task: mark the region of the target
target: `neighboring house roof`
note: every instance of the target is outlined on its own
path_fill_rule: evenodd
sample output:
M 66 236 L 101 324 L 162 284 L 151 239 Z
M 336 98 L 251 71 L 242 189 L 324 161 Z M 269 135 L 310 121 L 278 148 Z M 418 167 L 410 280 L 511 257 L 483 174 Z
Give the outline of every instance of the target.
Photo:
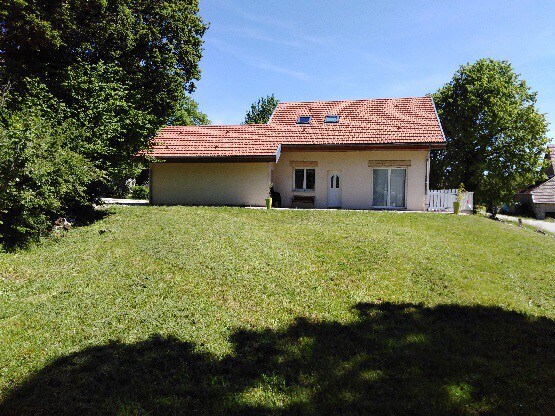
M 532 194 L 532 202 L 542 204 L 555 204 L 555 177 L 554 177 L 546 181 L 541 184 L 521 192 L 519 193 L 526 194 Z
M 555 144 L 547 145 L 547 152 L 545 158 L 552 163 L 547 168 L 545 172 L 549 179 L 540 183 L 536 183 L 536 185 L 531 185 L 524 189 L 517 192 L 517 195 L 523 194 L 532 195 L 532 202 L 542 204 L 555 204 L 555 178 L 554 174 L 555 168 Z
M 527 194 L 532 195 L 532 202 L 536 203 L 555 204 L 555 177 L 553 173 L 555 169 L 555 145 L 548 145 L 548 150 L 545 156 L 551 163 L 546 170 L 546 173 L 549 179 L 546 181 L 532 185 L 518 192 L 517 194 Z
M 281 148 L 287 146 L 341 146 L 368 145 L 434 145 L 443 148 L 445 140 L 431 96 L 424 97 L 359 100 L 299 102 L 283 102 L 278 105 L 268 124 L 260 125 L 196 126 L 170 126 L 162 128 L 153 141 L 152 148 L 145 153 L 158 158 L 275 157 Z M 324 123 L 326 115 L 339 115 L 339 123 Z M 298 116 L 311 116 L 309 124 L 297 124 Z

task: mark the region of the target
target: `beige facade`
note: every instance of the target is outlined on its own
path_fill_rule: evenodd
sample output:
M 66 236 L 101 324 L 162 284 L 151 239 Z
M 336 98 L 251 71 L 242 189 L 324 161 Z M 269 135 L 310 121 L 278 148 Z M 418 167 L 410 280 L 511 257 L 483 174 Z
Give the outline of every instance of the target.
M 250 162 L 246 163 L 150 163 L 151 175 L 150 181 L 151 191 L 151 203 L 163 205 L 214 205 L 249 206 L 263 206 L 268 193 L 269 177 L 269 164 L 265 162 Z
M 337 207 L 351 209 L 366 209 L 377 208 L 373 199 L 374 179 L 374 169 L 393 170 L 404 175 L 404 206 L 397 205 L 394 209 L 426 210 L 427 150 L 367 150 L 361 151 L 312 152 L 290 151 L 281 153 L 278 163 L 256 162 L 234 163 L 151 163 L 151 193 L 152 203 L 166 205 L 209 205 L 264 206 L 270 180 L 274 185 L 274 189 L 281 194 L 282 207 L 291 207 L 294 197 L 313 197 L 315 208 Z M 295 190 L 295 168 L 307 168 L 314 169 L 314 190 Z
M 272 179 L 275 190 L 281 193 L 282 206 L 287 207 L 291 206 L 292 200 L 295 195 L 304 196 L 314 196 L 314 207 L 319 208 L 326 208 L 328 204 L 328 192 L 332 191 L 329 184 L 332 175 L 339 175 L 340 187 L 340 207 L 350 209 L 373 209 L 373 169 L 395 168 L 406 169 L 405 198 L 405 207 L 397 208 L 422 211 L 426 209 L 427 150 L 374 150 L 366 151 L 313 152 L 283 152 L 278 162 L 273 167 Z M 302 167 L 313 167 L 315 171 L 315 185 L 313 191 L 294 191 L 294 171 L 297 166 Z

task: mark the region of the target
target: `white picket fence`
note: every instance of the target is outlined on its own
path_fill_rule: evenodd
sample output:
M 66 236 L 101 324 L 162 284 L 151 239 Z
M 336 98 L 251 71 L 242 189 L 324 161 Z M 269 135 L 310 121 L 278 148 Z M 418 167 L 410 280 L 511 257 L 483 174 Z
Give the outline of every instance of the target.
M 427 211 L 453 211 L 453 204 L 457 199 L 458 189 L 446 189 L 444 190 L 429 190 L 427 197 Z M 469 211 L 473 210 L 473 192 L 465 192 L 462 197 L 460 211 Z

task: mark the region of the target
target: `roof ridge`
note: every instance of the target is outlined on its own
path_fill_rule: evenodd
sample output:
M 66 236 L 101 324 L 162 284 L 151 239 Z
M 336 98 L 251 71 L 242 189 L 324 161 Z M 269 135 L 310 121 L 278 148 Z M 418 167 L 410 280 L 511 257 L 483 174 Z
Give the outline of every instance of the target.
M 432 95 L 424 95 L 422 96 L 414 96 L 392 97 L 384 97 L 368 98 L 346 99 L 324 100 L 297 101 L 280 101 L 277 105 L 286 104 L 298 104 L 319 103 L 324 103 L 328 102 L 333 103 L 348 102 L 359 101 L 366 102 L 368 101 L 391 100 L 416 99 L 421 98 L 428 98 Z
M 243 127 L 254 126 L 258 127 L 263 126 L 267 126 L 269 125 L 265 123 L 263 124 L 218 124 L 196 125 L 177 125 L 163 126 L 162 129 L 173 128 L 182 128 L 186 127 L 197 128 L 220 128 L 239 127 Z

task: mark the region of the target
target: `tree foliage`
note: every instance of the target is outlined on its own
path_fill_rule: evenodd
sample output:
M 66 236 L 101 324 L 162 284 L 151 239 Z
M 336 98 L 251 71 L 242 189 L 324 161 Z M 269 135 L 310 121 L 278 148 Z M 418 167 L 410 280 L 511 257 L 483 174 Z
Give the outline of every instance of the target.
M 72 145 L 73 149 L 83 155 L 93 163 L 95 167 L 103 172 L 104 181 L 90 188 L 90 192 L 96 196 L 109 192 L 115 193 L 129 177 L 134 177 L 138 172 L 138 166 L 133 157 L 141 149 L 147 147 L 149 138 L 153 136 L 158 127 L 154 116 L 147 111 L 138 109 L 135 98 L 136 92 L 132 90 L 132 86 L 127 82 L 122 70 L 113 64 L 107 65 L 101 62 L 93 65 L 79 63 L 68 69 L 67 78 L 60 87 L 64 93 L 68 110 L 68 117 L 76 123 L 82 133 Z
M 199 60 L 202 54 L 202 37 L 207 27 L 198 14 L 198 0 L 9 0 L 0 1 L 0 85 L 11 85 L 10 97 L 0 107 L 1 150 L 0 161 L 0 207 L 3 223 L 1 231 L 4 242 L 22 240 L 27 237 L 41 235 L 53 217 L 75 211 L 75 207 L 89 206 L 103 194 L 117 192 L 126 179 L 138 173 L 140 168 L 134 159 L 136 152 L 148 146 L 148 142 L 158 128 L 173 120 L 184 120 L 187 115 L 194 122 L 207 122 L 206 116 L 200 112 L 188 95 L 195 87 L 194 81 L 200 78 Z
M 252 104 L 250 110 L 247 111 L 245 119 L 244 124 L 267 124 L 271 116 L 280 101 L 274 97 L 274 94 L 265 97 L 261 97 L 258 101 Z
M 510 203 L 515 192 L 539 178 L 546 142 L 547 122 L 536 106 L 536 95 L 513 69 L 510 62 L 482 59 L 474 63 L 461 66 L 451 81 L 439 89 L 433 96 L 447 141 L 446 150 L 433 153 L 432 159 L 432 186 L 455 188 L 462 182 L 470 192 L 475 191 L 475 200 L 486 205 L 493 211 L 504 203 Z
M 86 157 L 71 149 L 72 144 L 81 133 L 73 121 L 60 121 L 56 113 L 42 109 L 30 103 L 17 112 L 7 112 L 2 107 L 2 118 L 0 124 L 0 240 L 7 247 L 20 244 L 31 238 L 37 238 L 48 230 L 53 220 L 57 217 L 71 214 L 93 202 L 87 192 L 90 183 L 100 179 L 101 174 Z
M 27 77 L 39 79 L 60 101 L 65 102 L 67 90 L 62 87 L 61 80 L 65 79 L 69 67 L 82 63 L 95 65 L 101 62 L 119 67 L 131 90 L 136 92 L 133 105 L 140 111 L 145 111 L 154 116 L 160 125 L 165 124 L 178 102 L 182 100 L 186 91 L 191 92 L 195 87 L 194 81 L 200 77 L 199 63 L 202 53 L 202 37 L 207 28 L 198 13 L 198 0 L 192 0 L 16 0 L 3 2 L 0 11 L 0 28 L 3 35 L 0 39 L 0 49 L 5 68 L 4 76 L 11 80 L 16 90 L 24 87 L 22 80 Z
M 198 16 L 198 0 L 178 0 L 170 2 L 159 0 L 19 0 L 12 2 L 3 2 L 0 11 L 0 26 L 3 35 L 0 40 L 1 76 L 4 83 L 9 82 L 19 100 L 13 100 L 11 104 L 24 103 L 27 99 L 29 78 L 42 85 L 68 109 L 67 117 L 75 121 L 83 134 L 73 147 L 105 173 L 105 180 L 89 188 L 94 195 L 119 193 L 126 178 L 134 176 L 141 170 L 133 157 L 138 151 L 147 147 L 150 139 L 158 128 L 175 118 L 183 116 L 183 103 L 190 101 L 187 92 L 195 89 L 194 81 L 200 77 L 199 61 L 202 53 L 202 37 L 207 27 Z
M 200 111 L 198 103 L 189 96 L 185 96 L 182 101 L 178 103 L 177 107 L 173 114 L 168 121 L 168 125 L 207 125 L 211 123 L 207 115 Z

